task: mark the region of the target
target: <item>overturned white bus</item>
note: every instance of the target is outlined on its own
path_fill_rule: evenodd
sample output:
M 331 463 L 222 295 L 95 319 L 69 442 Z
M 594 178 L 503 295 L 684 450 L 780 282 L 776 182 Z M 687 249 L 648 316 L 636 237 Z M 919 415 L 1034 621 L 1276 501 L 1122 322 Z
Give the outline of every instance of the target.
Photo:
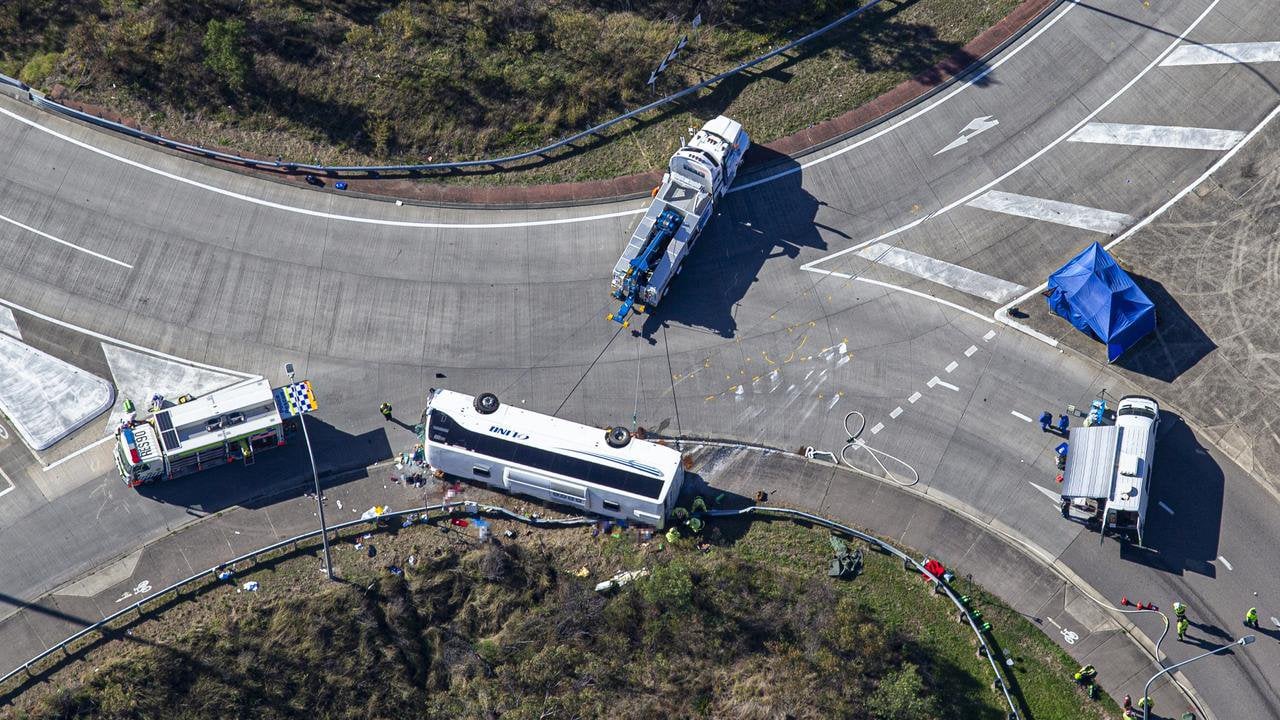
M 491 392 L 475 397 L 443 389 L 433 389 L 429 395 L 423 441 L 428 465 L 441 473 L 609 517 L 662 527 L 679 496 L 684 478 L 681 454 L 672 448 L 633 438 L 623 427 L 604 430 L 502 404 Z

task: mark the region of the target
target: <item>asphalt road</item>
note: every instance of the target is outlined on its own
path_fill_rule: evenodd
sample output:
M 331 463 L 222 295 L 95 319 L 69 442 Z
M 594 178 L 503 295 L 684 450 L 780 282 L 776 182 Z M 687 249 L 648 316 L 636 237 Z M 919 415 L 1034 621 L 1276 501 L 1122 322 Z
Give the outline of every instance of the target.
M 367 201 L 240 176 L 100 134 L 0 96 L 0 101 L 0 288 L 27 340 L 86 368 L 102 364 L 99 335 L 199 362 L 284 380 L 279 364 L 292 360 L 318 387 L 326 429 L 318 459 L 329 468 L 360 466 L 395 450 L 375 409 L 384 398 L 415 416 L 429 386 L 495 391 L 505 401 L 594 424 L 635 423 L 664 433 L 735 438 L 789 448 L 840 449 L 849 411 L 861 412 L 866 444 L 849 458 L 867 470 L 909 479 L 1033 540 L 1108 595 L 1148 596 L 1161 605 L 1182 597 L 1224 632 L 1235 633 L 1244 607 L 1280 601 L 1280 586 L 1253 557 L 1280 535 L 1275 500 L 1239 468 L 1207 451 L 1191 432 L 1170 430 L 1159 464 L 1163 488 L 1206 487 L 1210 497 L 1171 492 L 1159 559 L 1123 553 L 1061 520 L 1041 489 L 1052 491 L 1051 440 L 1021 417 L 1088 403 L 1103 387 L 1116 396 L 1139 385 L 991 322 L 991 314 L 1094 239 L 1106 241 L 1169 201 L 1243 140 L 1276 107 L 1280 62 L 1194 64 L 1204 44 L 1267 42 L 1280 33 L 1270 8 L 1241 0 L 1067 3 L 977 75 L 880 127 L 807 157 L 747 170 L 661 307 L 622 332 L 609 322 L 608 274 L 642 205 L 639 201 L 544 210 L 460 210 Z M 37 458 L 0 447 L 0 464 L 20 489 L 1 497 L 0 588 L 24 601 L 205 511 L 288 485 L 296 470 L 287 454 L 253 475 L 131 496 L 93 462 L 50 483 Z M 1252 671 L 1221 659 L 1195 665 L 1188 674 L 1221 717 L 1274 717 L 1280 690 L 1273 686 L 1280 645 L 1270 636 L 1246 653 Z

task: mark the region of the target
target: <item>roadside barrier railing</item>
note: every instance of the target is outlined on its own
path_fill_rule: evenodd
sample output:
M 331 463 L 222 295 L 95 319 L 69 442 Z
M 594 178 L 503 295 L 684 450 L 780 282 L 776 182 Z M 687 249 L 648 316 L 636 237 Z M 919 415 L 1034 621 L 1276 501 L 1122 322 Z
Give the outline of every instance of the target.
M 70 656 L 69 646 L 95 633 L 109 634 L 111 623 L 134 614 L 142 615 L 146 606 L 179 600 L 185 586 L 204 580 L 218 581 L 218 573 L 244 563 L 255 563 L 263 556 L 287 548 L 296 550 L 299 543 L 319 537 L 321 532 L 318 528 L 248 552 L 173 583 L 97 621 L 38 654 L 0 678 L 0 687 L 21 674 L 31 675 L 36 664 L 58 653 Z M 737 510 L 712 510 L 705 514 L 710 517 L 731 518 L 757 514 L 775 516 L 811 523 L 854 537 L 897 557 L 933 581 L 937 589 L 945 594 L 965 617 L 992 668 L 996 684 L 1002 691 L 1010 709 L 1009 720 L 1020 720 L 1019 713 L 987 639 L 968 607 L 943 579 L 933 574 L 917 559 L 876 537 L 828 519 L 802 511 L 772 506 L 752 506 Z M 498 517 L 538 526 L 553 527 L 570 527 L 595 523 L 597 518 L 582 516 L 563 518 L 544 518 L 519 514 L 505 508 L 468 501 L 459 501 L 390 512 L 371 518 L 361 518 L 328 526 L 327 531 L 335 534 L 349 529 L 412 516 L 421 522 L 442 520 L 460 515 Z M 173 592 L 174 598 L 166 599 Z
M 883 0 L 868 0 L 868 2 L 820 28 L 755 58 L 684 89 L 565 138 L 536 149 L 499 157 L 462 161 L 391 165 L 322 165 L 280 160 L 255 159 L 168 138 L 85 112 L 52 100 L 18 80 L 0 74 L 0 82 L 26 91 L 31 102 L 37 106 L 93 125 L 167 148 L 252 168 L 273 170 L 288 173 L 318 173 L 330 176 L 377 176 L 382 173 L 397 174 L 432 172 L 454 172 L 466 169 L 490 167 L 495 170 L 503 170 L 514 164 L 535 158 L 553 159 L 552 153 L 592 137 L 603 138 L 602 133 L 619 124 L 676 102 L 797 48 L 866 13 L 880 4 Z

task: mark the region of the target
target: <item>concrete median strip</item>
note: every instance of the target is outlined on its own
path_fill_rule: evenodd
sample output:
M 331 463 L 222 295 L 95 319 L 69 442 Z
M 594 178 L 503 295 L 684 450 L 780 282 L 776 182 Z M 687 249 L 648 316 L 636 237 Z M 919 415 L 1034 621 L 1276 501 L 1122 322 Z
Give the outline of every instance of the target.
M 113 386 L 106 381 L 6 335 L 0 335 L 0 411 L 6 415 L 23 441 L 34 450 L 41 451 L 50 447 L 111 407 L 115 398 Z

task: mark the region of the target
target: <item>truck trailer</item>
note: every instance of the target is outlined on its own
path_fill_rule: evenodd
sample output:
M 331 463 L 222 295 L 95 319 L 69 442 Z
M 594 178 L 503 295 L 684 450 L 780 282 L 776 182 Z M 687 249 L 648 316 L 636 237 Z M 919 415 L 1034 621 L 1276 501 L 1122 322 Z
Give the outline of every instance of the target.
M 130 487 L 174 478 L 237 461 L 252 465 L 258 452 L 285 445 L 285 423 L 299 412 L 315 409 L 315 399 L 309 380 L 273 389 L 265 379 L 257 378 L 174 405 L 158 408 L 147 417 L 130 419 L 118 427 L 115 440 L 115 460 L 122 479 Z
M 728 190 L 751 142 L 740 124 L 722 115 L 708 122 L 672 156 L 661 183 L 655 190 L 653 201 L 635 229 L 628 244 L 614 268 L 611 284 L 612 296 L 622 304 L 608 318 L 626 327 L 631 312 L 640 312 L 659 303 L 680 271 L 681 265 L 711 216 L 715 201 Z

